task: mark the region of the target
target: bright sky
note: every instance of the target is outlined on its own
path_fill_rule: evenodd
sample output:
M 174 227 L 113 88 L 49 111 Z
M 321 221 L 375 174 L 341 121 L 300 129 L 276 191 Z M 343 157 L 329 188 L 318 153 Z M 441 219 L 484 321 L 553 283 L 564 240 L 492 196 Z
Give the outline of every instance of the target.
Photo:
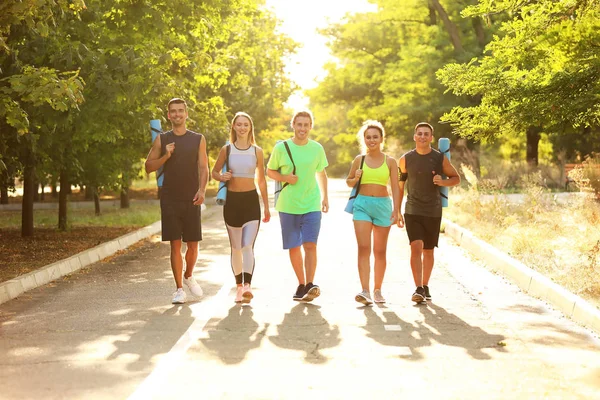
M 376 11 L 376 6 L 365 0 L 266 0 L 267 7 L 271 8 L 282 22 L 280 27 L 281 31 L 303 46 L 290 61 L 287 68 L 290 78 L 298 84 L 301 89 L 307 89 L 314 88 L 319 80 L 326 76 L 322 66 L 332 59 L 327 43 L 327 39 L 317 33 L 317 29 L 325 27 L 331 23 L 339 22 L 348 13 Z M 299 92 L 292 96 L 288 102 L 288 106 L 293 109 L 305 107 L 309 101 Z

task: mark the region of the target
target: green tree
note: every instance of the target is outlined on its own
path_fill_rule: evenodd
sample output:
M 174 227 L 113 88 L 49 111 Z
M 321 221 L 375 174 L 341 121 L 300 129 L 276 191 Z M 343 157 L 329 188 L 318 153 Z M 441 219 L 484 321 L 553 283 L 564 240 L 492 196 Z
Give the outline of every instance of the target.
M 535 166 L 538 162 L 538 145 L 542 131 L 554 136 L 562 136 L 571 129 L 599 126 L 600 120 L 600 108 L 597 103 L 600 90 L 600 60 L 597 55 L 597 49 L 600 42 L 600 9 L 595 1 L 550 0 L 530 1 L 499 1 L 484 0 L 464 11 L 464 16 L 487 16 L 504 12 L 511 18 L 501 26 L 500 34 L 487 45 L 485 55 L 465 63 L 451 63 L 438 72 L 439 78 L 452 94 L 479 97 L 482 101 L 477 105 L 455 107 L 443 117 L 443 121 L 451 123 L 460 136 L 485 140 L 509 133 L 519 133 L 526 136 L 526 158 L 529 164 Z

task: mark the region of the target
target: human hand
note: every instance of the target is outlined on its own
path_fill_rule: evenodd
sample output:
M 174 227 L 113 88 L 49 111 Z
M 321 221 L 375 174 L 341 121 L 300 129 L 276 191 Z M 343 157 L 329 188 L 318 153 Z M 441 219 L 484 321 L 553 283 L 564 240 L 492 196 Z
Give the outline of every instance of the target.
M 399 213 L 397 219 L 396 225 L 400 228 L 403 228 L 405 226 L 405 222 L 401 213 Z
M 270 221 L 270 216 L 271 218 L 270 212 L 268 208 L 265 208 L 264 211 L 264 219 L 263 217 L 262 222 L 266 223 Z
M 432 171 L 433 177 L 433 184 L 436 185 L 441 186 L 441 184 L 443 180 L 442 176 L 438 174 L 436 176 L 435 171 Z
M 323 213 L 327 213 L 329 209 L 328 199 L 326 198 L 322 200 L 322 207 L 321 209 Z
M 204 202 L 205 196 L 205 192 L 201 189 L 199 189 L 195 195 L 193 200 L 193 204 L 197 206 L 202 204 Z
M 220 175 L 220 181 L 225 182 L 229 181 L 232 177 L 232 175 L 231 171 L 228 171 L 223 174 Z
M 175 143 L 173 142 L 166 145 L 166 153 L 168 156 L 170 158 L 174 152 L 175 148 Z
M 357 169 L 355 172 L 355 177 L 356 179 L 360 179 L 361 175 L 362 177 L 363 171 L 362 169 Z
M 293 185 L 293 184 L 297 183 L 298 179 L 298 176 L 293 174 L 288 174 L 290 175 L 285 175 L 286 180 L 284 180 L 288 183 Z

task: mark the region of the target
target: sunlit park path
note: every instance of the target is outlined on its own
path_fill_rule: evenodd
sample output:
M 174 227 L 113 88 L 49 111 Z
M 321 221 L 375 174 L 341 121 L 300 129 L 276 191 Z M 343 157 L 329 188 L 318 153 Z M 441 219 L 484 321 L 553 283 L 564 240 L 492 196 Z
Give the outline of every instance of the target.
M 414 306 L 410 299 L 413 288 L 408 267 L 406 231 L 394 228 L 390 238 L 388 269 L 384 290 L 388 304 L 364 308 L 352 299 L 359 288 L 355 262 L 356 248 L 350 215 L 342 211 L 347 191 L 340 181 L 331 181 L 331 213 L 324 215 L 316 283 L 322 286 L 322 295 L 311 304 L 293 302 L 291 298 L 296 285 L 286 254 L 282 250 L 277 213 L 269 224 L 263 224 L 256 245 L 255 298 L 249 306 L 235 306 L 226 232 L 218 212 L 206 220 L 197 273 L 207 295 L 199 301 L 176 306 L 169 303 L 173 287 L 166 245 L 155 239 L 49 286 L 36 289 L 0 306 L 0 399 L 159 399 L 183 398 L 206 399 L 396 399 L 417 397 L 431 399 L 597 399 L 600 392 L 600 343 L 594 336 L 478 265 L 443 238 L 431 287 L 434 301 L 427 306 Z

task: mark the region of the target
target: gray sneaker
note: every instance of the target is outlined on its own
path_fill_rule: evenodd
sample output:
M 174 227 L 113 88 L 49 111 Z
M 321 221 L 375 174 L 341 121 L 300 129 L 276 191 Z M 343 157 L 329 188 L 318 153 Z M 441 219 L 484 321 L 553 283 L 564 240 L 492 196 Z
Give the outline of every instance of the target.
M 366 306 L 372 305 L 373 301 L 371 299 L 369 291 L 363 290 L 355 296 L 355 300 L 360 303 L 361 303 Z

